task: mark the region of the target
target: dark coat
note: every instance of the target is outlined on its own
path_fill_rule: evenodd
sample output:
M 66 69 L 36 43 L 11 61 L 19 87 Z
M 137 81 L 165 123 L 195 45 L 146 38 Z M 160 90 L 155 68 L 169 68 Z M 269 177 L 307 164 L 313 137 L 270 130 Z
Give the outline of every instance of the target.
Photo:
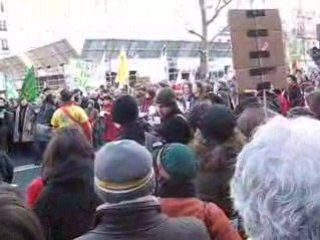
M 51 120 L 54 113 L 56 109 L 56 106 L 52 104 L 48 103 L 44 103 L 40 108 L 40 110 L 37 116 L 37 123 L 38 123 L 49 126 L 51 125 Z
M 132 203 L 120 207 L 122 208 L 114 208 L 101 210 L 97 212 L 97 215 L 95 229 L 76 240 L 152 240 L 184 240 L 188 239 L 193 240 L 208 240 L 210 239 L 203 223 L 193 218 L 182 218 L 178 219 L 174 218 L 170 218 L 163 214 L 161 214 L 161 210 L 159 204 L 141 203 Z
M 14 125 L 14 117 L 13 113 L 9 111 L 5 111 L 3 117 L 4 118 L 0 118 L 0 150 L 8 151 L 8 143 L 9 145 L 12 141 L 12 136 Z
M 236 131 L 232 137 L 221 145 L 213 146 L 207 146 L 201 138 L 201 136 L 197 136 L 191 146 L 195 151 L 200 162 L 200 171 L 197 177 L 196 182 L 197 195 L 201 200 L 217 204 L 226 214 L 230 219 L 233 215 L 232 201 L 230 197 L 230 191 L 229 184 L 235 170 L 236 158 L 245 143 L 245 137 L 240 132 Z
M 13 163 L 11 159 L 6 153 L 6 152 L 1 150 L 0 153 L 0 182 L 5 182 L 11 184 L 14 176 L 14 168 Z
M 175 111 L 164 119 L 162 121 L 160 126 L 158 130 L 158 133 L 165 143 L 178 143 L 187 144 L 192 140 L 193 136 L 192 128 L 187 120 L 181 112 L 177 110 L 178 111 Z
M 137 121 L 137 122 L 125 125 L 126 126 L 122 126 L 118 137 L 117 140 L 132 140 L 142 145 L 145 145 L 145 130 L 146 130 L 141 123 Z
M 301 90 L 301 89 L 298 84 L 292 84 L 294 85 L 290 85 L 288 89 L 288 95 L 289 103 L 291 108 L 299 106 L 303 106 L 304 100 L 303 101 L 303 96 Z
M 44 182 L 45 184 L 41 193 L 34 205 L 34 211 L 38 216 L 43 226 L 47 240 L 70 240 L 80 236 L 89 230 L 92 225 L 95 211 L 100 202 L 94 192 L 93 179 L 93 162 L 79 159 L 67 161 L 54 169 L 49 173 Z

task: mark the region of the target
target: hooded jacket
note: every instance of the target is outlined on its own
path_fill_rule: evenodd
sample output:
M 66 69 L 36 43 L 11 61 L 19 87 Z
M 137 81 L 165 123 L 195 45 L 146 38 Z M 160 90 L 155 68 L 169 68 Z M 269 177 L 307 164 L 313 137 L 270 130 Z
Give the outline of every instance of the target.
M 70 240 L 82 235 L 89 230 L 92 225 L 95 211 L 100 202 L 94 192 L 93 179 L 93 162 L 89 160 L 77 159 L 70 159 L 52 169 L 44 179 L 44 185 L 42 190 L 34 205 L 34 211 L 38 216 L 45 232 L 47 240 Z
M 201 200 L 216 203 L 226 214 L 230 219 L 233 215 L 233 211 L 232 202 L 230 198 L 230 194 L 229 183 L 234 173 L 237 156 L 245 143 L 245 138 L 237 129 L 232 137 L 223 143 L 215 146 L 208 146 L 199 134 L 191 144 L 191 148 L 195 151 L 200 162 L 200 171 L 197 176 L 196 183 L 197 195 Z

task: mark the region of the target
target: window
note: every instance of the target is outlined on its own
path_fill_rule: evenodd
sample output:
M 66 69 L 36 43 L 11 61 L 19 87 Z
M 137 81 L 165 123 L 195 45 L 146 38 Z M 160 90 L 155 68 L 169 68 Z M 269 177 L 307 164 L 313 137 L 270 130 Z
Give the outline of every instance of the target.
M 1 39 L 1 48 L 4 52 L 5 51 L 9 50 L 8 43 L 7 39 Z
M 0 31 L 7 31 L 7 25 L 5 20 L 0 20 Z

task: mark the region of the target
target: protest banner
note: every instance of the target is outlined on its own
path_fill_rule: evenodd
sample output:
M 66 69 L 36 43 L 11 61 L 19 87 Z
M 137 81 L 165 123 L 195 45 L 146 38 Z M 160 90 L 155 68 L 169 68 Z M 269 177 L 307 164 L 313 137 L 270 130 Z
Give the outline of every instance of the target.
M 287 86 L 286 79 L 287 69 L 285 57 L 284 43 L 282 37 L 282 29 L 280 16 L 278 10 L 272 9 L 265 10 L 229 10 L 229 23 L 231 31 L 231 38 L 233 54 L 233 62 L 236 75 L 237 85 L 240 90 L 252 89 L 256 90 L 258 85 L 268 82 L 274 87 L 281 89 Z
M 67 83 L 68 87 L 73 88 L 75 88 L 84 89 L 89 86 L 92 86 L 94 79 L 94 77 L 98 68 L 97 64 L 96 64 L 89 62 L 83 61 L 85 60 L 71 58 L 67 67 L 66 72 L 67 78 Z

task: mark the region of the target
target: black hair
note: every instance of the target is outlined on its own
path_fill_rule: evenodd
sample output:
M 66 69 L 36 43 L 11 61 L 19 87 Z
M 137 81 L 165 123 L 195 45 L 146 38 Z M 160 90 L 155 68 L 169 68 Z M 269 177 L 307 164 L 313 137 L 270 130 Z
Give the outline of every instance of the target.
M 47 95 L 44 102 L 50 104 L 54 105 L 55 103 L 53 94 L 48 94 L 50 95 Z
M 138 118 L 139 113 L 138 104 L 135 98 L 129 95 L 125 95 L 115 100 L 112 107 L 112 117 L 113 121 L 119 124 L 124 125 L 129 124 L 135 122 Z
M 279 89 L 274 89 L 273 92 L 278 95 L 279 95 L 283 92 Z
M 293 75 L 288 75 L 288 79 L 289 78 L 295 83 L 297 83 L 297 77 Z
M 67 102 L 72 100 L 73 94 L 72 92 L 66 89 L 63 89 L 60 93 L 61 101 L 63 102 Z
M 210 102 L 206 101 L 202 102 L 200 102 L 193 106 L 188 116 L 188 118 L 190 125 L 193 129 L 195 132 L 195 130 L 200 128 L 203 123 L 205 116 L 205 115 L 208 111 L 212 105 Z
M 48 87 L 47 87 L 43 89 L 43 93 L 45 93 L 49 91 L 50 91 L 52 90 Z

